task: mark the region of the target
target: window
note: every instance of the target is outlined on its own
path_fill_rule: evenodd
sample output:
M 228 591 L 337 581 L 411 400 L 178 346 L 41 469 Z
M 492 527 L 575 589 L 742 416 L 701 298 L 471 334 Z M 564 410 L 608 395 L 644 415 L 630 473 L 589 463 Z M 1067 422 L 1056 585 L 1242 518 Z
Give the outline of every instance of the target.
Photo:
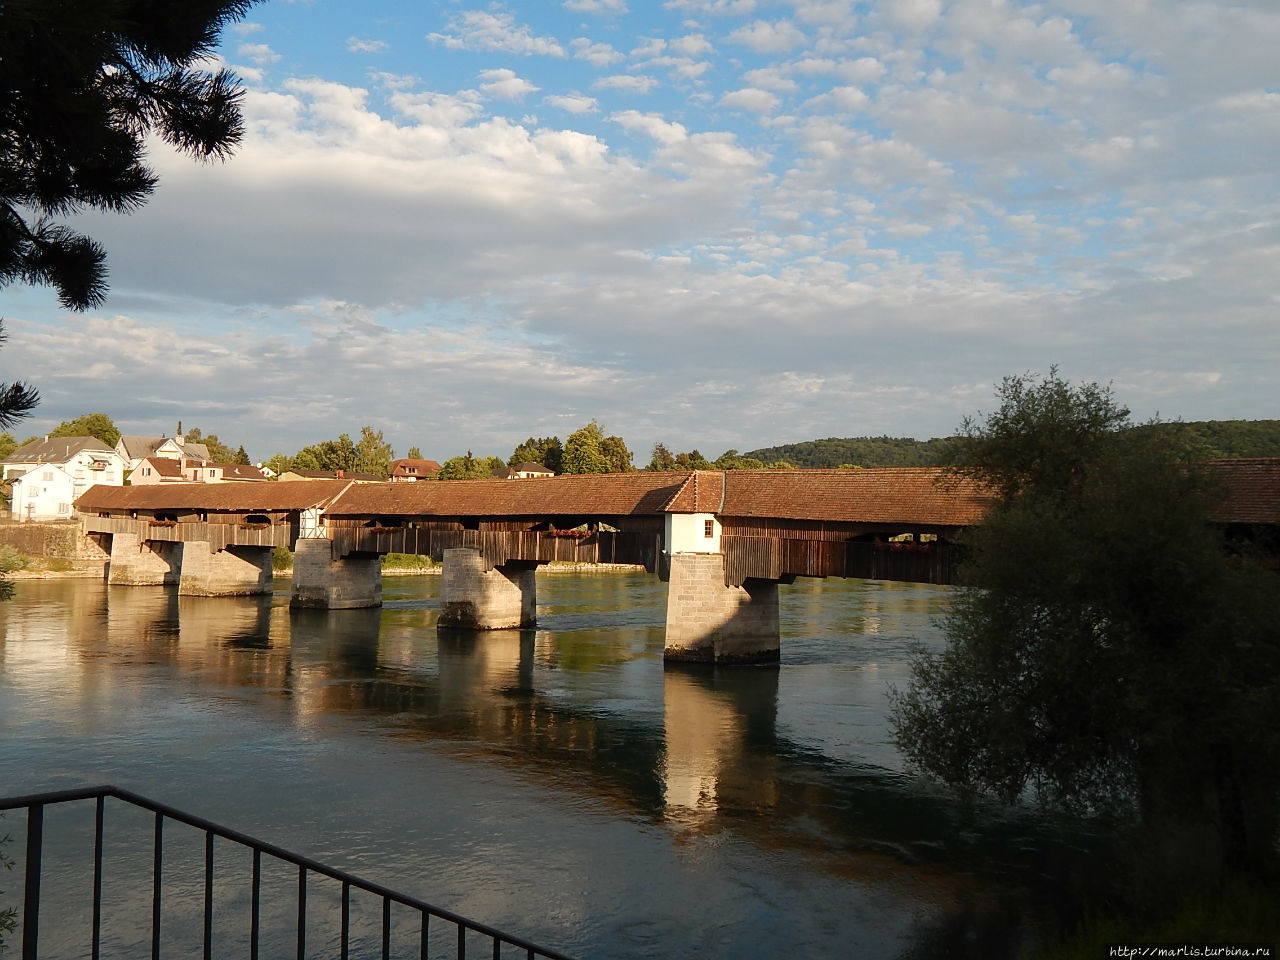
M 58 513 L 61 515 L 67 515 L 70 511 L 70 505 L 66 503 L 60 503 L 58 506 Z
M 47 470 L 43 472 L 42 480 L 46 482 L 52 481 L 54 478 L 54 474 L 52 470 Z
M 712 538 L 714 535 L 714 520 L 710 519 L 704 520 L 704 538 Z

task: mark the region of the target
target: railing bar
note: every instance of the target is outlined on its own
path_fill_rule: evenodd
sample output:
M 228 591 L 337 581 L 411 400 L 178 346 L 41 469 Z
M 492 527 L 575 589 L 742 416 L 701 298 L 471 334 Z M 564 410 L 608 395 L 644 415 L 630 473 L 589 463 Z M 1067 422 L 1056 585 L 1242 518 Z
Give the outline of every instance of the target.
M 515 947 L 533 951 L 539 956 L 557 960 L 573 960 L 567 954 L 541 947 L 521 937 L 506 933 L 415 897 L 407 896 L 380 884 L 364 880 L 346 871 L 330 868 L 314 859 L 294 853 L 276 845 L 153 800 L 129 790 L 111 785 L 83 788 L 14 797 L 0 798 L 0 810 L 103 797 L 114 797 L 124 802 L 202 830 L 210 830 L 216 836 L 260 851 L 279 860 L 299 866 L 300 874 L 310 871 L 340 882 L 346 882 L 376 896 L 387 896 L 394 902 L 454 924 L 462 924 L 482 935 L 498 936 Z
M 250 960 L 258 960 L 259 952 L 261 870 L 261 851 L 254 847 L 253 853 L 251 887 L 251 917 L 250 940 Z
M 390 935 L 391 913 L 391 901 L 388 897 L 383 897 L 382 904 L 382 956 L 383 960 L 390 960 Z
M 100 960 L 101 908 L 103 873 L 103 852 L 105 796 L 98 796 L 96 800 L 95 821 L 94 870 L 91 960 Z
M 421 919 L 420 952 L 420 960 L 428 960 L 428 941 L 430 913 L 424 910 L 420 911 Z
M 212 960 L 213 893 L 214 865 L 214 834 L 210 831 L 206 831 L 205 856 L 204 924 L 204 960 Z
M 340 954 L 341 960 L 348 960 L 349 952 L 350 912 L 350 886 L 349 882 L 344 881 L 342 885 L 341 910 L 341 937 Z
M 38 960 L 38 926 L 42 864 L 43 820 L 44 804 L 34 803 L 28 806 L 24 896 L 23 931 L 23 960 Z
M 493 960 L 501 960 L 501 940 L 496 936 L 492 938 L 493 946 L 492 956 Z
M 160 960 L 162 880 L 163 818 L 161 811 L 155 811 L 153 863 L 152 926 L 152 960 Z
M 305 960 L 305 935 L 306 913 L 306 880 L 307 868 L 299 865 L 298 890 L 297 952 L 297 960 Z
M 465 949 L 466 951 L 465 936 L 466 928 L 464 924 L 457 923 L 458 933 L 457 960 L 465 960 Z

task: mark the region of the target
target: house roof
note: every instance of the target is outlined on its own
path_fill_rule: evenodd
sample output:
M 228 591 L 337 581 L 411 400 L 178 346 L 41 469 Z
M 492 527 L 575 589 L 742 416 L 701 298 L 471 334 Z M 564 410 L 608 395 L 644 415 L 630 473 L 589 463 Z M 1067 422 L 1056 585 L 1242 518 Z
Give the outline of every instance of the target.
M 209 463 L 202 465 L 206 468 L 211 467 L 221 470 L 223 479 L 229 480 L 264 481 L 269 478 L 258 468 L 252 465 L 233 463 Z
M 185 475 L 182 470 L 181 461 L 159 456 L 145 457 L 136 469 L 141 469 L 144 462 L 160 476 L 168 478 L 183 479 Z
M 145 511 L 191 509 L 202 510 L 263 511 L 299 510 L 324 505 L 351 484 L 347 480 L 305 480 L 288 483 L 224 484 L 190 483 L 119 487 L 100 485 L 91 487 L 74 502 L 77 509 L 84 512 L 117 509 L 136 509 Z
M 34 440 L 18 448 L 3 461 L 7 463 L 20 463 L 40 461 L 51 463 L 64 463 L 82 451 L 94 453 L 111 454 L 113 449 L 95 437 L 57 437 Z
M 206 444 L 186 441 L 179 442 L 177 438 L 163 437 L 151 437 L 128 435 L 120 435 L 119 446 L 123 448 L 125 456 L 132 460 L 153 457 L 160 446 L 171 441 L 178 445 L 189 458 L 208 461 L 210 455 Z
M 1206 461 L 1204 465 L 1212 475 L 1217 476 L 1226 488 L 1226 497 L 1212 513 L 1211 519 L 1220 522 L 1272 524 L 1280 524 L 1280 458 L 1250 458 L 1244 459 Z
M 524 461 L 511 469 L 516 472 L 537 472 L 550 474 L 554 474 L 554 471 L 540 464 L 528 461 Z
M 405 476 L 424 477 L 430 477 L 439 472 L 441 466 L 437 461 L 428 459 L 402 458 L 391 462 L 391 477 Z M 413 472 L 408 471 L 410 467 L 417 469 Z

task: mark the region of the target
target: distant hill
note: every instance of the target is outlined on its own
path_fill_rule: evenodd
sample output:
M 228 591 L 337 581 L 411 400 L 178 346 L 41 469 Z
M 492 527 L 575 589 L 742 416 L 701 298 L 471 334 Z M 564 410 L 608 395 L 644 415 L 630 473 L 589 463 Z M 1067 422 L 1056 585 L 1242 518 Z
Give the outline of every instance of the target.
M 936 438 L 924 441 L 913 438 L 880 437 L 828 438 L 747 451 L 743 456 L 756 458 L 766 463 L 785 460 L 799 467 L 832 468 L 848 465 L 868 467 L 915 466 L 937 466 L 945 463 L 954 438 Z M 1168 436 L 1169 442 L 1184 449 L 1187 460 L 1201 460 L 1227 458 L 1280 457 L 1280 420 L 1172 422 L 1141 426 L 1134 429 L 1158 431 Z

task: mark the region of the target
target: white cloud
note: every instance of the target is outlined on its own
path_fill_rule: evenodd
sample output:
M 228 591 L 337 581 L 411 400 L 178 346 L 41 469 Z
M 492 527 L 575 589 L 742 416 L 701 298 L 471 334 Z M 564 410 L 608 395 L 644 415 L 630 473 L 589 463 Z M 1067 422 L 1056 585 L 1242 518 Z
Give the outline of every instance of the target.
M 784 53 L 804 43 L 806 39 L 805 34 L 787 20 L 772 22 L 757 20 L 731 32 L 727 38 L 729 42 L 745 46 L 759 53 Z
M 598 103 L 596 99 L 588 96 L 577 94 L 567 95 L 550 95 L 544 98 L 544 102 L 552 106 L 570 113 L 578 115 L 593 113 L 598 111 Z
M 780 99 L 774 94 L 767 91 L 755 88 L 744 88 L 726 94 L 720 98 L 719 102 L 721 106 L 745 110 L 758 113 L 770 113 L 776 110 L 780 104 Z
M 564 50 L 554 38 L 535 36 L 531 28 L 517 22 L 512 14 L 505 12 L 463 11 L 449 21 L 449 33 L 431 33 L 428 39 L 449 49 L 496 51 L 526 55 L 566 56 Z
M 601 78 L 592 84 L 593 88 L 603 90 L 618 90 L 631 93 L 646 94 L 659 83 L 656 79 L 643 75 L 632 75 L 620 74 Z
M 249 43 L 240 45 L 237 49 L 238 55 L 248 59 L 257 66 L 262 67 L 278 62 L 281 58 L 269 45 L 262 43 Z
M 573 40 L 570 45 L 574 51 L 574 58 L 584 60 L 596 67 L 603 67 L 611 65 L 625 59 L 623 55 L 607 43 L 593 42 L 589 39 L 580 37 Z
M 687 129 L 679 123 L 667 123 L 660 115 L 652 113 L 642 114 L 637 111 L 630 110 L 613 114 L 610 118 L 625 128 L 642 132 L 661 143 L 668 145 L 682 142 L 688 139 Z
M 562 6 L 571 12 L 619 15 L 627 13 L 628 9 L 624 0 L 564 0 Z
M 482 81 L 479 88 L 492 97 L 507 100 L 518 100 L 532 93 L 536 92 L 539 88 L 528 81 L 519 77 L 510 69 L 500 68 L 482 71 L 478 78 Z
M 346 45 L 348 51 L 360 53 L 379 53 L 384 52 L 389 49 L 389 44 L 384 41 L 378 40 L 361 39 L 353 36 L 348 38 Z

